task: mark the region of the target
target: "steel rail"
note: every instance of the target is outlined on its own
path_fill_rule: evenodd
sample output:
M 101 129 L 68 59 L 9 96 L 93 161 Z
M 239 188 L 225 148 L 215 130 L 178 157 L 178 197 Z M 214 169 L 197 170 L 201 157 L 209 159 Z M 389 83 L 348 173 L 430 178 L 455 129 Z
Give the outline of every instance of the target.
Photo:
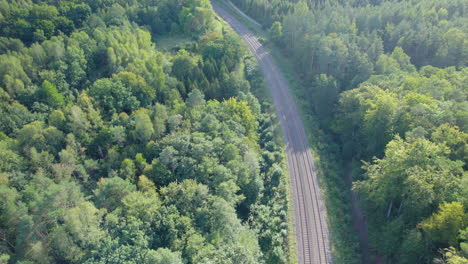
M 327 214 L 312 155 L 310 151 L 304 127 L 300 117 L 298 109 L 290 92 L 286 81 L 273 60 L 271 56 L 254 35 L 236 19 L 214 2 L 212 2 L 214 9 L 242 38 L 258 61 L 267 85 L 271 92 L 285 141 L 288 165 L 291 182 L 292 197 L 294 204 L 294 219 L 299 263 L 324 264 L 329 264 L 333 263 L 327 219 Z

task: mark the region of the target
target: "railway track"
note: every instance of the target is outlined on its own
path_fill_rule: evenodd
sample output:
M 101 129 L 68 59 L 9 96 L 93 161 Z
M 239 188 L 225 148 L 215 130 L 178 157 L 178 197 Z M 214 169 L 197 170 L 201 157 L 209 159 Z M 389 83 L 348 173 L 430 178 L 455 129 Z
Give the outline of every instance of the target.
M 333 263 L 330 244 L 330 238 L 327 220 L 327 214 L 317 175 L 305 132 L 298 110 L 285 79 L 274 62 L 271 56 L 254 35 L 245 26 L 214 2 L 212 2 L 214 9 L 242 38 L 258 61 L 274 101 L 277 114 L 282 130 L 286 146 L 288 166 L 291 180 L 291 191 L 294 204 L 294 220 L 298 254 L 298 263 L 311 264 L 329 264 Z

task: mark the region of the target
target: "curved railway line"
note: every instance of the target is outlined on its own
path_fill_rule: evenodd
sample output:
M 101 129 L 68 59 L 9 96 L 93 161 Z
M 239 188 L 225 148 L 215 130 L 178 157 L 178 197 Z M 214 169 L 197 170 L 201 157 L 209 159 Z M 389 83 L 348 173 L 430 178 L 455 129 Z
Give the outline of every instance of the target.
M 289 173 L 291 180 L 291 191 L 294 204 L 294 220 L 298 254 L 298 263 L 311 264 L 329 264 L 333 263 L 330 244 L 330 236 L 327 221 L 327 214 L 314 163 L 305 132 L 298 110 L 285 79 L 274 62 L 271 56 L 254 35 L 245 26 L 214 2 L 212 2 L 215 11 L 242 37 L 257 60 L 262 71 L 267 85 L 271 92 L 279 119 L 285 141 Z

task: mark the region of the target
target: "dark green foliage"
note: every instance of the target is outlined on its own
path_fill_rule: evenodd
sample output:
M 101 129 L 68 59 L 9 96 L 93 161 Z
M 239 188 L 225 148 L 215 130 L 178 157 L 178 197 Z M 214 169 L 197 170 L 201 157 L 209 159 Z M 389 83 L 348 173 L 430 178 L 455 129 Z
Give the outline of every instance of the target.
M 16 103 L 9 103 L 6 101 L 0 103 L 0 130 L 7 134 L 11 134 L 11 133 L 15 132 L 26 124 L 36 119 L 35 115 L 30 112 L 27 108 L 20 104 Z
M 324 120 L 330 120 L 334 110 L 336 104 L 338 100 L 339 88 L 336 80 L 332 77 L 324 74 L 320 74 L 313 80 L 312 85 L 312 95 L 314 107 L 316 112 L 319 119 Z
M 467 54 L 463 47 L 466 46 L 466 30 L 462 29 L 466 21 L 464 17 L 467 7 L 465 1 L 437 1 L 427 0 L 414 3 L 410 1 L 382 1 L 369 5 L 365 4 L 372 1 L 303 1 L 276 0 L 268 2 L 257 0 L 234 0 L 236 4 L 261 21 L 264 26 L 276 30 L 272 40 L 278 42 L 275 36 L 279 36 L 279 25 L 283 25 L 281 42 L 301 73 L 312 78 L 316 74 L 325 74 L 334 76 L 342 89 L 354 88 L 378 69 L 378 57 L 384 52 L 389 53 L 399 46 L 411 59 L 411 63 L 417 66 L 432 65 L 439 67 L 455 66 L 459 69 L 467 65 Z M 396 57 L 397 63 L 402 63 Z
M 49 38 L 60 31 L 67 34 L 71 32 L 74 28 L 73 22 L 67 18 L 60 15 L 56 7 L 51 5 L 26 3 L 24 6 L 14 2 L 11 3 L 3 2 L 6 9 L 2 9 L 3 18 L 1 22 L 1 36 L 18 38 L 27 43 L 32 43 L 33 41 L 44 40 Z
M 99 104 L 103 111 L 109 115 L 124 112 L 128 113 L 138 108 L 140 104 L 136 97 L 132 95 L 130 87 L 126 86 L 118 80 L 104 79 L 100 79 L 95 82 L 91 87 L 89 92 L 90 96 L 94 97 Z
M 130 193 L 135 190 L 135 186 L 129 182 L 124 180 L 119 177 L 114 177 L 112 178 L 103 178 L 97 183 L 97 187 L 94 192 L 96 199 L 95 205 L 99 208 L 105 208 L 110 211 L 112 211 L 121 205 L 122 199 Z

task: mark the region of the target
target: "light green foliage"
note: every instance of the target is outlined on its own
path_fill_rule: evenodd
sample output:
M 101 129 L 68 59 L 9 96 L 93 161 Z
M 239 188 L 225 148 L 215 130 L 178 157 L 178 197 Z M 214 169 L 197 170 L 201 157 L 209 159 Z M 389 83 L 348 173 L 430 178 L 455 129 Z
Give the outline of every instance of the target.
M 0 55 L 1 59 L 0 66 L 0 77 L 1 85 L 10 96 L 12 96 L 23 93 L 26 85 L 30 84 L 31 81 L 27 74 L 26 74 L 22 64 L 21 63 L 21 59 L 11 55 L 3 54 Z
M 187 102 L 187 106 L 192 107 L 205 105 L 206 101 L 205 101 L 203 93 L 197 89 L 195 89 L 188 94 Z
M 63 132 L 52 126 L 47 127 L 42 121 L 35 121 L 25 126 L 20 130 L 18 132 L 18 136 L 17 136 L 19 144 L 23 147 L 30 148 L 34 148 L 39 151 L 45 150 L 49 151 L 53 153 L 57 153 L 62 148 L 64 141 L 64 137 Z
M 433 214 L 432 216 L 425 220 L 421 222 L 418 226 L 420 228 L 428 235 L 429 239 L 435 242 L 440 243 L 444 245 L 451 246 L 457 246 L 458 242 L 458 237 L 459 231 L 467 227 L 468 223 L 468 214 L 464 210 L 463 205 L 457 202 L 452 202 L 454 203 L 441 204 L 438 212 Z
M 64 113 L 60 110 L 55 110 L 53 111 L 52 111 L 49 117 L 49 119 L 48 121 L 50 126 L 52 126 L 62 129 L 65 127 L 65 123 L 66 119 Z
M 48 81 L 44 81 L 39 89 L 37 90 L 36 95 L 37 99 L 41 101 L 54 108 L 61 107 L 64 103 L 64 99 L 63 95 L 58 92 L 56 86 L 51 83 Z
M 243 126 L 246 130 L 246 135 L 253 140 L 257 139 L 256 138 L 256 130 L 258 123 L 254 120 L 256 119 L 246 101 L 240 101 L 240 102 L 233 98 L 223 102 L 221 105 L 223 112 L 222 118 L 225 120 L 230 119 L 234 120 Z
M 65 55 L 65 59 L 68 65 L 68 71 L 66 72 L 69 82 L 71 86 L 77 88 L 81 88 L 86 81 L 87 59 L 84 50 L 80 46 L 80 42 L 72 40 L 68 43 Z
M 443 249 L 443 255 L 442 259 L 438 259 L 434 260 L 435 263 L 439 263 L 456 264 L 464 264 L 468 263 L 468 259 L 465 257 L 461 255 L 453 248 Z
M 122 72 L 114 75 L 113 79 L 119 80 L 122 84 L 130 88 L 133 95 L 140 101 L 143 106 L 150 104 L 156 97 L 156 87 L 152 87 L 148 85 L 145 79 L 138 75 L 134 73 L 130 72 Z
M 282 24 L 282 33 L 281 42 L 297 66 L 297 70 L 307 76 L 307 82 L 316 74 L 327 74 L 336 78 L 340 87 L 353 88 L 366 79 L 375 71 L 379 73 L 390 72 L 398 68 L 408 71 L 415 68 L 409 64 L 409 58 L 401 55 L 403 51 L 411 57 L 411 62 L 417 66 L 432 65 L 440 67 L 455 66 L 459 69 L 465 67 L 467 62 L 466 35 L 462 25 L 466 22 L 462 12 L 467 8 L 463 0 L 453 1 L 438 1 L 426 0 L 415 3 L 386 1 L 351 1 L 343 2 L 275 0 L 266 2 L 259 0 L 235 0 L 234 3 L 268 28 L 278 28 L 278 23 Z M 390 56 L 382 55 L 383 52 L 392 53 Z
M 11 143 L 5 140 L 1 141 L 0 142 L 0 172 L 7 172 L 21 169 L 23 164 L 23 158 L 14 151 L 14 149 L 11 149 L 12 145 Z
M 142 76 L 150 86 L 150 89 L 161 89 L 164 87 L 165 77 L 162 70 L 162 55 L 154 50 L 154 45 L 151 41 L 151 36 L 149 32 L 138 28 L 123 27 L 122 29 L 102 30 L 96 30 L 93 37 L 98 41 L 102 41 L 106 45 L 99 51 L 105 54 L 105 60 L 100 62 L 98 71 L 108 73 L 115 73 L 125 71 L 129 71 Z M 120 75 L 123 79 L 124 83 L 131 80 Z M 140 93 L 147 91 L 135 91 Z M 141 88 L 136 86 L 137 90 Z M 131 87 L 127 87 L 129 90 Z
M 175 132 L 180 125 L 181 125 L 183 116 L 178 115 L 174 115 L 170 117 L 169 118 L 167 121 L 168 127 L 170 132 Z
M 382 70 L 380 75 L 373 76 L 357 88 L 341 94 L 333 129 L 341 135 L 345 154 L 349 157 L 357 155 L 368 160 L 373 156 L 385 157 L 363 167 L 367 177 L 356 183 L 356 187 L 364 197 L 365 206 L 375 220 L 371 222 L 376 234 L 381 234 L 383 239 L 375 238 L 381 251 L 394 261 L 409 263 L 416 261 L 428 261 L 433 255 L 420 245 L 427 243 L 427 238 L 417 239 L 415 231 L 406 237 L 395 235 L 404 230 L 412 230 L 421 218 L 427 218 L 440 203 L 459 200 L 464 202 L 465 193 L 463 183 L 466 176 L 464 169 L 466 160 L 465 153 L 466 141 L 465 122 L 456 116 L 463 116 L 464 95 L 462 82 L 465 69 L 458 71 L 453 68 L 441 69 L 429 66 L 423 67 L 417 73 L 410 65 L 407 57 L 402 54 L 401 50 L 396 50 L 391 56 L 384 58 L 392 61 L 393 69 Z M 402 239 L 406 245 L 397 247 Z M 398 135 L 404 139 L 393 139 L 394 135 Z M 444 246 L 432 241 L 435 246 Z M 383 241 L 393 241 L 386 245 Z M 398 219 L 400 226 L 395 224 Z M 401 258 L 395 256 L 401 253 Z
M 390 57 L 391 58 L 395 60 L 399 65 L 399 68 L 403 71 L 407 72 L 411 72 L 415 71 L 415 67 L 412 64 L 410 60 L 410 58 L 404 51 L 401 47 L 396 47 L 392 53 Z
M 458 127 L 454 127 L 447 124 L 444 124 L 436 129 L 431 135 L 431 139 L 436 143 L 443 144 L 448 147 L 451 151 L 450 155 L 451 159 L 464 161 L 466 163 L 468 160 L 468 134 L 462 131 Z
M 0 263 L 3 264 L 7 264 L 10 258 L 10 256 L 6 254 L 1 254 L 0 257 Z
M 212 13 L 211 5 L 208 0 L 189 0 L 191 1 L 186 1 L 184 6 L 179 14 L 179 20 L 182 27 L 182 30 L 186 33 L 197 35 L 213 29 L 214 17 Z
M 223 159 L 228 162 L 236 159 L 240 158 L 239 154 L 239 150 L 236 146 L 232 144 L 229 144 L 225 146 L 223 152 Z
M 154 133 L 154 129 L 149 115 L 149 111 L 143 108 L 142 108 L 132 113 L 135 125 L 135 129 L 133 131 L 133 136 L 136 142 L 137 141 L 141 142 L 144 144 L 149 141 L 152 137 Z
M 156 189 L 154 182 L 153 182 L 144 175 L 140 175 L 142 176 L 139 176 L 138 185 L 138 189 L 144 192 L 146 192 L 155 191 L 155 187 Z
M 130 159 L 124 159 L 121 164 L 120 169 L 120 173 L 122 176 L 122 177 L 127 179 L 132 180 L 135 176 L 136 171 L 134 162 Z
M 161 264 L 182 264 L 183 262 L 180 253 L 173 252 L 168 249 L 163 248 L 159 248 L 157 251 L 150 253 L 150 255 L 148 258 L 148 263 Z
M 347 147 L 362 155 L 373 155 L 382 153 L 385 146 L 395 133 L 403 135 L 416 129 L 423 129 L 427 135 L 431 133 L 438 127 L 443 126 L 439 130 L 446 126 L 460 126 L 463 131 L 464 121 L 455 117 L 462 114 L 463 110 L 457 110 L 465 104 L 452 96 L 458 93 L 463 89 L 459 82 L 463 80 L 464 71 L 456 71 L 452 68 L 444 69 L 431 68 L 432 72 L 428 72 L 429 68 L 423 67 L 419 73 L 407 74 L 404 79 L 400 78 L 402 73 L 394 73 L 387 75 L 379 75 L 373 76 L 367 81 L 361 84 L 359 88 L 344 92 L 340 96 L 337 117 L 334 127 L 335 131 L 342 135 L 342 139 Z M 442 90 L 438 88 L 441 83 L 446 87 Z M 457 152 L 463 151 L 459 147 Z M 465 95 L 460 95 L 463 99 Z M 360 145 L 365 147 L 355 147 Z
M 374 212 L 375 217 L 374 221 L 380 221 L 385 224 L 376 231 L 381 233 L 383 237 L 375 239 L 385 245 L 384 241 L 393 239 L 392 248 L 382 247 L 389 254 L 399 248 L 403 251 L 408 249 L 398 247 L 401 237 L 395 234 L 406 228 L 414 228 L 419 221 L 421 216 L 427 216 L 433 207 L 442 202 L 453 200 L 461 194 L 459 182 L 464 175 L 462 162 L 448 159 L 448 151 L 445 146 L 435 144 L 424 138 L 411 138 L 407 141 L 397 138 L 387 145 L 384 158 L 365 165 L 366 176 L 363 181 L 356 182 L 354 187 L 363 198 L 365 206 Z M 417 251 L 412 251 L 413 257 L 418 255 Z M 407 260 L 412 255 L 406 255 Z M 407 250 L 405 254 L 411 254 Z
M 266 137 L 260 142 L 259 121 L 263 115 L 258 100 L 250 91 L 251 83 L 244 78 L 242 62 L 245 52 L 239 37 L 216 21 L 209 1 L 201 0 L 120 2 L 116 1 L 66 1 L 39 3 L 29 0 L 18 2 L 0 1 L 0 263 L 126 263 L 171 264 L 194 263 L 264 263 L 271 259 L 286 260 L 289 253 L 280 247 L 288 243 L 288 231 L 285 227 L 287 204 L 283 173 L 270 172 L 269 167 L 279 168 L 282 158 L 278 149 L 272 148 L 272 137 Z M 191 39 L 185 50 L 168 49 L 163 54 L 153 42 L 156 37 L 167 38 L 169 32 L 173 38 Z M 257 220 L 253 207 L 274 208 L 274 222 L 267 217 Z M 266 228 L 282 233 L 273 240 L 268 236 L 261 237 L 257 231 Z M 249 69 L 256 74 L 257 89 L 260 82 L 259 69 L 252 64 Z M 270 123 L 261 128 L 272 131 Z
M 51 234 L 52 246 L 56 254 L 60 255 L 61 258 L 71 261 L 78 261 L 84 257 L 85 253 L 82 249 L 86 248 L 96 246 L 100 239 L 104 236 L 104 232 L 100 229 L 100 225 L 102 214 L 99 210 L 95 208 L 93 204 L 89 202 L 84 202 L 79 206 L 68 210 L 65 214 L 63 219 L 64 223 Z
M 156 137 L 159 137 L 165 133 L 166 129 L 166 122 L 168 118 L 166 108 L 165 106 L 160 104 L 156 104 L 154 112 L 153 122 L 154 132 Z
M 164 204 L 167 206 L 173 205 L 177 207 L 179 212 L 184 215 L 195 215 L 197 208 L 206 206 L 207 202 L 208 195 L 208 189 L 206 185 L 198 184 L 192 180 L 186 180 L 180 184 L 172 183 L 168 185 L 168 186 L 161 190 L 161 193 L 164 198 Z
M 273 23 L 269 31 L 270 36 L 272 40 L 278 43 L 280 42 L 283 34 L 282 29 L 283 31 L 281 22 L 277 21 L 274 23 Z

